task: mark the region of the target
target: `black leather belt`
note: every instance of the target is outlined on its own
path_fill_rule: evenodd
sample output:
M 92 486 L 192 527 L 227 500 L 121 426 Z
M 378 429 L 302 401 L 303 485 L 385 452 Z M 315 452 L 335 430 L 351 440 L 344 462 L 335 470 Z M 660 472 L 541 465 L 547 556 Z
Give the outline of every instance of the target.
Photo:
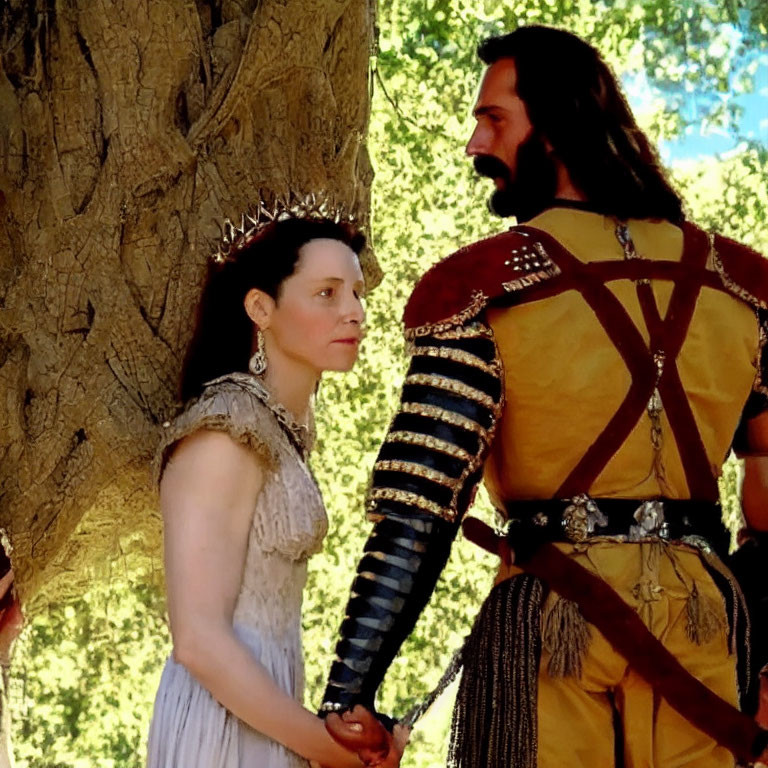
M 605 498 L 595 499 L 583 494 L 569 499 L 555 499 L 512 501 L 507 504 L 508 534 L 513 548 L 531 540 L 584 542 L 594 537 L 617 537 L 628 542 L 654 540 L 687 541 L 700 545 L 708 545 L 721 557 L 728 554 L 732 535 L 722 522 L 722 511 L 719 503 L 673 499 L 627 499 Z

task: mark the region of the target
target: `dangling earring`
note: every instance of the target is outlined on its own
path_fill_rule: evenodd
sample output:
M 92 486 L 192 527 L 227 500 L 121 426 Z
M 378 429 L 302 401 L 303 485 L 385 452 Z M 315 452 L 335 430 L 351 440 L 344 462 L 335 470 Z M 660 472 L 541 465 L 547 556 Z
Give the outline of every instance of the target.
M 256 333 L 257 347 L 256 351 L 250 358 L 248 367 L 250 372 L 257 376 L 262 376 L 265 372 L 267 368 L 267 359 L 265 351 L 265 345 L 264 336 L 261 330 L 257 328 Z

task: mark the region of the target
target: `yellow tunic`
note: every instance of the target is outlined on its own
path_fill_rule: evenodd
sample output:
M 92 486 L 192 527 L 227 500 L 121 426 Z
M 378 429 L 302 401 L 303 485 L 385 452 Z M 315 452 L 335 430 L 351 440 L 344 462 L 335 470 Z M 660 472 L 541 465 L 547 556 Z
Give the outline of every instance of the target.
M 626 396 L 633 376 L 582 293 L 571 288 L 553 296 L 486 312 L 504 368 L 505 404 L 485 466 L 485 481 L 493 501 L 501 511 L 509 501 L 552 497 L 603 430 Z M 554 652 L 545 639 L 562 635 L 559 619 L 560 596 L 551 591 L 544 604 L 542 619 L 544 641 L 538 681 L 538 766 L 548 768 L 567 764 L 581 768 L 614 765 L 614 709 L 623 722 L 626 765 L 732 768 L 733 757 L 666 704 L 591 625 L 581 675 L 561 677 L 547 672 Z M 658 543 L 618 543 L 596 539 L 584 547 L 562 542 L 558 547 L 609 583 L 686 668 L 725 700 L 736 706 L 735 659 L 728 646 L 724 602 L 696 552 L 687 546 Z M 730 294 L 704 286 L 675 364 L 714 475 L 718 475 L 757 375 L 759 332 L 753 309 Z M 664 410 L 660 415 L 661 440 L 654 449 L 651 418 L 647 410 L 587 490 L 594 498 L 691 498 L 676 439 Z M 527 223 L 550 234 L 582 262 L 622 261 L 625 257 L 612 219 L 582 210 L 554 207 Z M 679 263 L 683 248 L 683 231 L 669 223 L 634 220 L 627 224 L 639 258 Z M 606 284 L 630 316 L 647 347 L 651 341 L 633 280 L 618 278 Z M 692 600 L 711 607 L 712 633 L 692 643 L 689 632 Z M 662 319 L 666 314 L 674 286 L 671 280 L 654 279 L 649 282 Z M 502 567 L 499 578 L 509 577 L 518 571 Z M 550 623 L 559 631 L 546 631 Z
M 604 428 L 624 398 L 632 381 L 630 372 L 597 318 L 578 290 L 567 290 L 557 295 L 512 307 L 489 310 L 487 316 L 503 361 L 506 402 L 485 467 L 485 482 L 493 501 L 501 510 L 509 500 L 551 497 Z M 718 476 L 756 375 L 759 340 L 754 310 L 730 295 L 706 286 L 701 290 L 690 326 L 676 364 L 712 468 Z M 691 497 L 675 439 L 664 412 L 661 417 L 662 443 L 657 458 L 651 441 L 651 419 L 646 412 L 588 490 L 593 497 L 644 498 L 658 497 L 687 498 Z M 550 234 L 583 263 L 624 259 L 612 219 L 588 211 L 554 207 L 527 223 Z M 630 219 L 629 229 L 639 256 L 644 259 L 679 262 L 682 254 L 683 231 L 669 223 Z M 649 336 L 632 279 L 618 279 L 606 284 L 625 308 L 647 344 Z M 662 319 L 674 285 L 671 280 L 650 281 Z

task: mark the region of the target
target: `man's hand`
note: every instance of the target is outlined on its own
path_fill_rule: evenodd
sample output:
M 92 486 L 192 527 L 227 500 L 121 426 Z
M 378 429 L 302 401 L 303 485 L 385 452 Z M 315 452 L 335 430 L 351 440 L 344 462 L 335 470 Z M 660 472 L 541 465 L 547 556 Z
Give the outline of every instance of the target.
M 357 705 L 351 710 L 341 714 L 331 713 L 325 719 L 326 728 L 335 741 L 348 750 L 356 753 L 365 766 L 384 768 L 397 768 L 410 735 L 410 729 L 396 724 L 391 734 L 372 713 L 361 705 Z

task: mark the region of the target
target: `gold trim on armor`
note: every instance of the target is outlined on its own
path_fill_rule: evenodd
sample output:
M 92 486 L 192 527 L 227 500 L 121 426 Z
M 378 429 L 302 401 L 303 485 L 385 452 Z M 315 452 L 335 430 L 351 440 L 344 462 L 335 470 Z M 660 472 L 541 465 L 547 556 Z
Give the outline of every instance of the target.
M 479 424 L 473 420 L 467 417 L 449 410 L 436 406 L 426 404 L 405 402 L 401 404 L 400 412 L 413 414 L 435 419 L 451 425 L 459 427 L 478 435 L 484 440 L 486 437 L 487 431 Z
M 561 269 L 549 256 L 541 242 L 535 242 L 532 247 L 536 254 L 527 253 L 513 256 L 505 265 L 510 266 L 513 272 L 521 273 L 516 279 L 501 283 L 506 292 L 513 292 L 561 275 Z
M 452 522 L 457 518 L 458 499 L 464 488 L 469 477 L 473 476 L 483 464 L 493 439 L 504 404 L 504 388 L 497 403 L 491 397 L 459 381 L 431 375 L 412 374 L 406 378 L 406 383 L 422 383 L 455 392 L 483 404 L 490 409 L 493 415 L 493 422 L 490 429 L 486 429 L 472 419 L 439 406 L 409 402 L 401 402 L 399 413 L 418 415 L 461 428 L 477 436 L 480 442 L 479 451 L 474 456 L 457 447 L 468 459 L 467 464 L 460 477 L 453 482 L 453 496 L 449 507 L 443 507 L 418 494 L 391 488 L 371 488 L 368 498 L 368 518 L 374 522 L 384 517 L 377 509 L 376 501 L 391 501 L 408 504 Z M 448 339 L 455 338 L 490 338 L 494 344 L 494 360 L 489 365 L 494 366 L 493 374 L 500 380 L 502 376 L 501 360 L 494 340 L 493 331 L 487 324 L 476 321 L 470 324 L 452 327 L 449 321 L 406 331 L 406 339 L 412 343 L 415 337 L 431 335 Z M 418 434 L 404 431 L 390 433 L 386 440 L 393 442 L 401 436 Z M 475 301 L 483 305 L 487 300 L 479 290 L 475 295 Z M 469 318 L 480 311 L 478 307 L 476 312 L 465 312 Z
M 439 321 L 414 328 L 406 329 L 405 333 L 406 339 L 410 340 L 416 337 L 429 335 L 439 333 L 464 324 L 478 314 L 487 305 L 488 297 L 479 289 L 473 293 L 469 302 L 465 308 L 451 316 Z
M 456 340 L 470 338 L 474 338 L 493 339 L 493 334 L 489 327 L 476 321 L 471 323 L 460 326 L 441 332 L 433 334 L 435 338 L 441 340 Z
M 421 356 L 444 359 L 466 365 L 492 375 L 497 375 L 499 371 L 498 363 L 487 363 L 479 357 L 465 350 L 446 347 L 427 346 L 429 347 L 419 347 L 414 350 L 413 357 Z
M 768 309 L 768 304 L 762 301 L 738 284 L 732 280 L 726 271 L 718 255 L 712 245 L 713 262 L 716 270 L 724 286 L 732 293 L 738 296 L 747 303 L 754 307 L 758 307 L 762 309 Z
M 488 452 L 493 441 L 503 410 L 505 402 L 505 391 L 502 385 L 500 399 L 491 406 L 492 416 L 492 422 L 490 428 L 481 434 L 481 448 L 477 455 L 471 457 L 461 476 L 452 501 L 452 508 L 456 509 L 458 501 L 458 495 L 464 487 L 468 478 L 478 471 L 484 463 Z M 499 379 L 503 384 L 503 377 L 501 361 L 498 348 L 494 339 L 494 350 L 495 354 L 494 361 L 499 367 L 497 375 Z M 468 506 L 471 506 L 474 499 L 473 495 Z M 478 490 L 476 484 L 474 493 Z
M 441 375 L 416 373 L 408 375 L 405 380 L 404 386 L 411 385 L 425 385 L 460 395 L 476 402 L 490 409 L 495 408 L 495 401 L 487 394 L 467 384 L 460 380 L 446 377 Z
M 409 431 L 394 431 L 387 434 L 385 441 L 387 443 L 404 443 L 430 449 L 450 456 L 457 459 L 465 461 L 470 461 L 471 457 L 468 452 L 448 441 L 437 438 L 433 436 Z
M 504 290 L 508 292 L 514 292 L 534 285 L 555 276 L 543 271 L 539 272 L 526 275 L 515 280 L 502 283 Z
M 448 488 L 448 490 L 453 490 L 453 486 L 458 480 L 449 476 L 442 472 L 418 463 L 394 459 L 383 459 L 378 461 L 374 464 L 373 471 L 391 471 L 400 472 L 431 481 Z
M 765 349 L 768 344 L 768 329 L 758 316 L 759 334 L 759 339 L 756 364 L 756 377 L 753 386 L 754 391 L 768 397 L 768 382 L 763 381 L 762 358 L 765 353 Z
M 418 494 L 398 489 L 386 488 L 372 488 L 370 496 L 370 501 L 392 501 L 411 505 L 452 522 L 455 517 L 455 510 L 449 510 L 442 506 Z

